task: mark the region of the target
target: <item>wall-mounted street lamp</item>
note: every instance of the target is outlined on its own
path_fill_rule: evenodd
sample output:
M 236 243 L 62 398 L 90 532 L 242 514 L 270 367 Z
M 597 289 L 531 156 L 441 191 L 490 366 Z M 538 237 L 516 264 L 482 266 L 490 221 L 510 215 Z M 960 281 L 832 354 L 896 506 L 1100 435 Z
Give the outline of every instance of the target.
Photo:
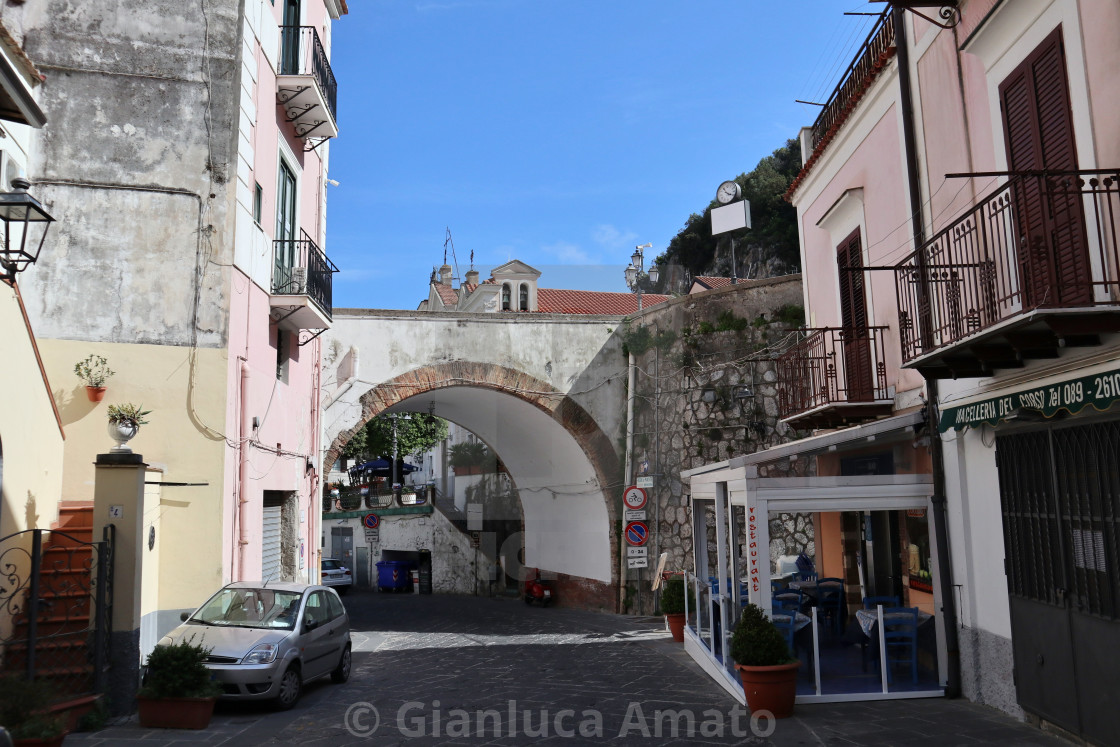
M 41 251 L 50 224 L 54 219 L 45 211 L 40 203 L 27 192 L 31 182 L 23 178 L 12 179 L 13 192 L 0 193 L 0 221 L 4 223 L 3 244 L 0 248 L 0 264 L 7 278 L 12 279 L 29 265 L 35 263 Z
M 642 293 L 640 285 L 640 278 L 644 270 L 644 254 L 643 250 L 652 247 L 652 243 L 648 242 L 644 244 L 636 246 L 629 265 L 625 269 L 625 278 L 628 288 L 637 295 L 637 309 L 642 311 Z M 651 283 L 656 283 L 659 278 L 659 270 L 652 262 L 647 275 Z

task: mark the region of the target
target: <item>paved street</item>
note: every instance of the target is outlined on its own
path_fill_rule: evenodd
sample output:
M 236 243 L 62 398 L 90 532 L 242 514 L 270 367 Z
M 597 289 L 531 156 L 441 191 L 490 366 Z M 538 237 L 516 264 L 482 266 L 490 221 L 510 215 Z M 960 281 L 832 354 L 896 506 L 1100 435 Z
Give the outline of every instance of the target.
M 354 674 L 345 686 L 332 685 L 328 679 L 309 685 L 300 703 L 291 712 L 275 713 L 265 707 L 220 705 L 210 728 L 202 733 L 141 729 L 133 718 L 97 733 L 71 735 L 67 745 L 169 744 L 252 745 L 263 744 L 339 745 L 346 744 L 565 744 L 595 742 L 643 745 L 686 744 L 867 745 L 1058 745 L 1065 744 L 991 710 L 962 701 L 926 700 L 798 706 L 795 718 L 777 722 L 777 728 L 767 739 L 752 734 L 749 717 L 693 664 L 680 645 L 672 642 L 659 621 L 552 608 L 525 607 L 519 600 L 351 593 L 345 600 L 353 622 Z M 658 718 L 657 712 L 669 709 L 692 714 L 696 725 L 690 734 L 683 716 L 674 736 L 671 719 Z

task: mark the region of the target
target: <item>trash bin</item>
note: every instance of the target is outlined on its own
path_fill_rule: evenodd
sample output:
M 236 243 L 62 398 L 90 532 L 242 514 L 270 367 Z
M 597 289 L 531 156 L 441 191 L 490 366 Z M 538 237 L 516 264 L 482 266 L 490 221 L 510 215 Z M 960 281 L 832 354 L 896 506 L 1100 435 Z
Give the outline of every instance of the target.
M 379 561 L 377 564 L 378 590 L 383 592 L 408 590 L 410 582 L 409 572 L 411 564 L 405 561 Z
M 432 563 L 430 550 L 419 550 L 419 593 L 424 594 L 432 594 Z

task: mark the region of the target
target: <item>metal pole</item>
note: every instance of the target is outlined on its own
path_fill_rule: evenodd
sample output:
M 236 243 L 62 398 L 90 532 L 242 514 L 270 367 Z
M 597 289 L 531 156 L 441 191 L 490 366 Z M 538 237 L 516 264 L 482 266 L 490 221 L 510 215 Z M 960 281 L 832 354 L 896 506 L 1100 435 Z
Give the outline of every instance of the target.
M 737 284 L 737 274 L 735 250 L 735 240 L 733 236 L 731 239 L 731 284 Z
M 36 529 L 33 533 L 33 539 L 31 559 L 31 569 L 29 589 L 28 622 L 27 676 L 28 680 L 33 680 L 35 676 L 36 650 L 40 595 L 40 569 L 42 561 L 42 529 Z
M 939 388 L 937 379 L 927 378 L 926 383 L 928 396 L 927 413 L 934 488 L 934 536 L 938 559 L 938 572 L 947 652 L 946 697 L 960 696 L 960 660 L 957 613 L 955 606 L 947 524 L 948 518 L 946 503 L 944 458 L 937 417 Z M 931 340 L 932 324 L 927 269 L 925 255 L 920 249 L 924 241 L 924 223 L 920 193 L 913 105 L 906 26 L 903 11 L 895 7 L 893 14 L 899 76 L 902 120 L 913 234 L 917 256 L 919 280 L 919 322 L 924 346 Z

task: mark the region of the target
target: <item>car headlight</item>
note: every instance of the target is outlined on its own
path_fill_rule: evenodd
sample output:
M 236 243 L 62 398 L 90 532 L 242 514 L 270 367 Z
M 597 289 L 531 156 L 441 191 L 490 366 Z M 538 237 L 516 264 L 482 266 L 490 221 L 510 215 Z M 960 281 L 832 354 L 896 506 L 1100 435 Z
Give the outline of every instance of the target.
M 264 664 L 274 662 L 279 647 L 275 644 L 265 643 L 256 646 L 247 654 L 242 663 L 245 664 Z

